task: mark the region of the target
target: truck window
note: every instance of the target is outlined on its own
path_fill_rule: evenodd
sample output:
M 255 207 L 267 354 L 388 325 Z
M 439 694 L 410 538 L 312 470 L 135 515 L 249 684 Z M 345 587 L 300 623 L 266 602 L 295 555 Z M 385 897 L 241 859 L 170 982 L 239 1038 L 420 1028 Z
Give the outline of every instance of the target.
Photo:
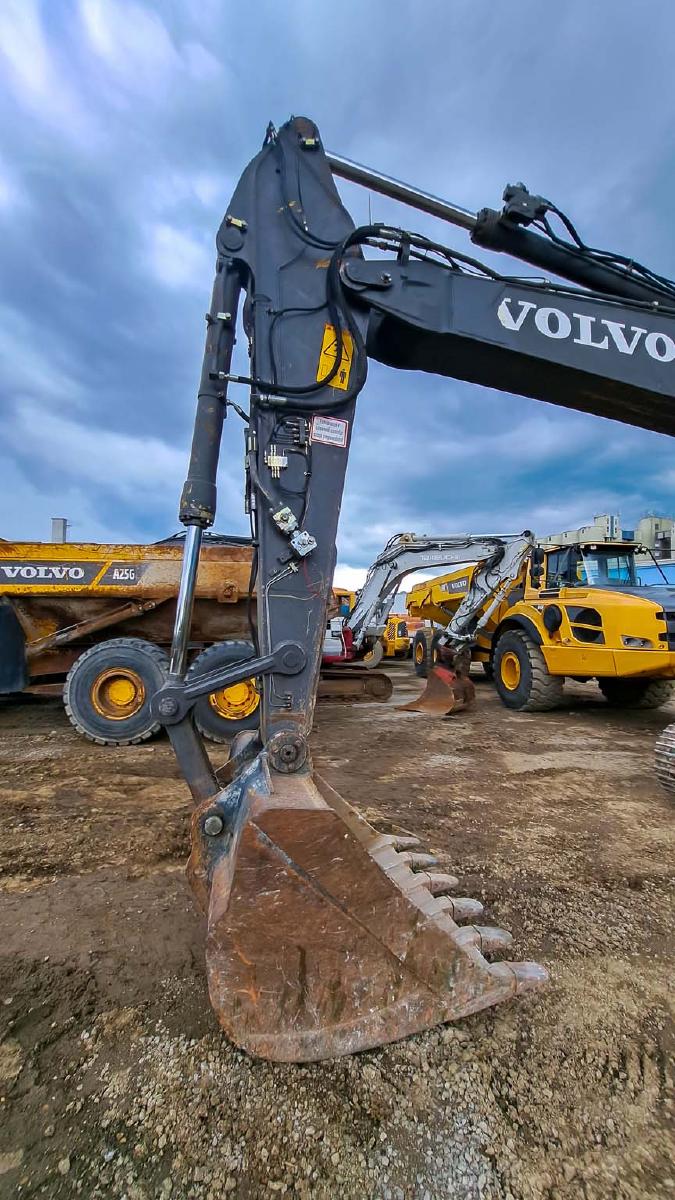
M 618 586 L 625 585 L 634 586 L 638 583 L 633 550 L 620 553 L 614 551 L 595 550 L 583 554 L 590 584 L 596 586 Z
M 563 587 L 609 587 L 634 586 L 638 583 L 633 548 L 622 551 L 609 547 L 592 546 L 586 547 L 571 546 L 547 554 L 546 587 L 552 589 Z

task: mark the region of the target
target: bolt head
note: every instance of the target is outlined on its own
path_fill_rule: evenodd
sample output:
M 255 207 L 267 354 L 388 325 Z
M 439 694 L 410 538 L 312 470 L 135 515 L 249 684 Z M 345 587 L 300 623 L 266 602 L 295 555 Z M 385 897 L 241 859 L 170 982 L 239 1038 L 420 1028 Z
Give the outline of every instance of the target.
M 205 833 L 209 836 L 217 836 L 223 831 L 224 825 L 223 819 L 218 814 L 213 814 L 206 817 L 203 827 Z
M 283 773 L 290 773 L 301 768 L 307 757 L 307 745 L 303 738 L 288 732 L 280 732 L 271 739 L 267 746 L 271 764 L 274 769 Z
M 287 670 L 293 670 L 298 665 L 299 657 L 297 647 L 293 646 L 287 648 L 284 652 L 281 658 L 282 664 Z
M 164 716 L 171 716 L 176 714 L 178 710 L 178 705 L 176 700 L 170 697 L 161 698 L 159 705 L 159 712 Z

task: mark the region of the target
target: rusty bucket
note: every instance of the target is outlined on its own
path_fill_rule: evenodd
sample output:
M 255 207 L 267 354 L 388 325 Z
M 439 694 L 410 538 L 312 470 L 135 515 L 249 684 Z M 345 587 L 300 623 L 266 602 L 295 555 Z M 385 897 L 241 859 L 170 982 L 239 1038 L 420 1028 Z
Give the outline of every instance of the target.
M 432 870 L 435 859 L 416 850 L 416 839 L 380 834 L 323 781 L 309 773 L 283 774 L 272 771 L 263 751 L 223 791 L 196 811 L 193 820 L 193 847 L 188 869 L 191 883 L 207 916 L 207 969 L 210 998 L 221 1025 L 236 1045 L 256 1056 L 279 1061 L 314 1061 L 368 1049 L 474 1012 L 543 984 L 547 972 L 535 963 L 489 962 L 485 954 L 509 946 L 511 936 L 502 930 L 473 923 L 483 910 L 479 901 L 453 895 L 458 879 Z
M 417 711 L 437 716 L 448 715 L 469 707 L 474 703 L 475 689 L 470 679 L 445 666 L 436 666 L 429 673 L 425 690 L 417 699 L 399 707 L 400 711 Z

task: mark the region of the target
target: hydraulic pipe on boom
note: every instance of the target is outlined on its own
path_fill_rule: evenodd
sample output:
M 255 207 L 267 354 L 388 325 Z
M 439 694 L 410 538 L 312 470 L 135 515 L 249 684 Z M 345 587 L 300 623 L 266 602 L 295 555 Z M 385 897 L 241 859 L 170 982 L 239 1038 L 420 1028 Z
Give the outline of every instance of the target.
M 506 204 L 501 212 L 486 207 L 475 214 L 455 204 L 394 178 L 338 155 L 327 153 L 326 157 L 335 175 L 368 188 L 468 231 L 474 244 L 491 251 L 504 253 L 558 276 L 611 295 L 650 303 L 657 307 L 667 299 L 662 289 L 632 278 L 630 271 L 618 272 L 585 257 L 578 247 L 561 245 L 528 231 L 526 226 L 544 216 L 551 206 L 543 197 L 531 195 L 523 183 L 506 187 L 503 198 Z
M 476 214 L 439 197 L 341 156 L 327 152 L 326 157 L 333 174 L 415 208 L 428 214 L 445 220 L 470 232 L 475 230 L 477 223 Z
M 356 229 L 341 201 L 317 127 L 301 116 L 267 132 L 263 147 L 244 171 L 218 232 L 216 273 L 189 471 L 180 512 L 182 523 L 201 531 L 213 522 L 220 431 L 226 411 L 237 305 L 241 291 L 250 358 L 250 410 L 247 419 L 247 492 L 256 548 L 257 656 L 186 682 L 182 667 L 200 533 L 187 539 L 170 677 L 153 699 L 153 711 L 166 727 L 197 806 L 193 819 L 189 879 L 208 920 L 207 967 L 211 1000 L 222 1026 L 239 1046 L 266 1058 L 305 1061 L 354 1052 L 466 1015 L 543 984 L 547 973 L 535 963 L 491 961 L 484 955 L 510 944 L 507 932 L 475 923 L 482 905 L 453 893 L 458 880 L 433 870 L 433 861 L 405 839 L 381 835 L 312 771 L 309 739 L 335 558 L 335 537 L 357 398 L 366 380 L 368 356 L 394 367 L 434 372 L 673 434 L 675 429 L 675 284 L 635 261 L 585 246 L 564 214 L 520 185 L 507 189 L 503 211 L 484 210 L 471 228 L 465 211 L 445 206 L 477 243 L 508 251 L 579 286 L 503 276 L 468 256 L 418 234 L 381 224 Z M 262 694 L 260 731 L 238 736 L 225 769 L 215 773 L 190 717 L 196 699 L 251 675 L 260 677 Z M 570 241 L 554 233 L 551 218 L 561 219 Z M 377 247 L 378 257 L 364 258 L 366 247 Z

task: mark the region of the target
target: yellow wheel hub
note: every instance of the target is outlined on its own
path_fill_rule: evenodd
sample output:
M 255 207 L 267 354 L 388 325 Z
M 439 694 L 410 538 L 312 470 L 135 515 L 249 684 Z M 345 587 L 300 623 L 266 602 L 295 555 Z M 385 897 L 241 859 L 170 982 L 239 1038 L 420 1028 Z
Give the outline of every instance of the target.
M 227 720 L 240 720 L 252 714 L 258 708 L 260 697 L 252 678 L 230 686 L 210 694 L 209 699 L 210 705 L 219 716 Z
M 424 645 L 419 641 L 415 649 L 415 662 L 420 665 L 423 663 L 425 656 L 425 650 Z
M 143 682 L 139 674 L 131 668 L 121 667 L 113 667 L 99 674 L 91 687 L 90 696 L 93 707 L 100 715 L 110 720 L 123 720 L 137 713 L 143 706 L 146 694 Z
M 500 673 L 502 682 L 507 689 L 514 692 L 519 686 L 521 678 L 521 668 L 518 656 L 513 651 L 507 651 L 502 657 L 500 665 Z

